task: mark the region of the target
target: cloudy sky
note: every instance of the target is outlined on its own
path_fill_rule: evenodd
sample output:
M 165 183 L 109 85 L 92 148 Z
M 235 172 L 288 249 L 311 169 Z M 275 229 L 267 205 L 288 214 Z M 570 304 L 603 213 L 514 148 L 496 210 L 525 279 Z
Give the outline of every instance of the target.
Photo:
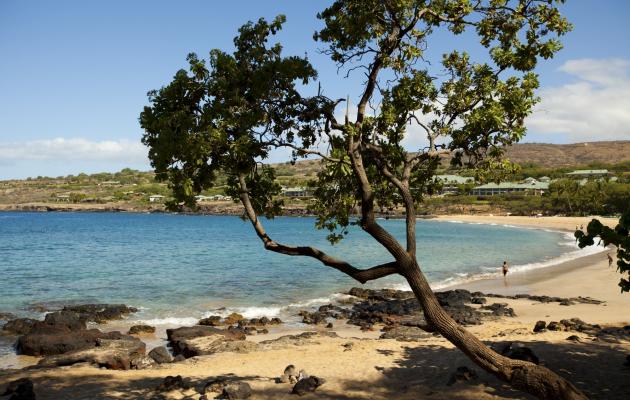
M 220 2 L 196 1 L 109 1 L 105 2 L 2 0 L 0 6 L 0 179 L 21 178 L 41 175 L 54 176 L 86 172 L 115 171 L 125 167 L 149 169 L 145 148 L 140 143 L 142 132 L 138 123 L 138 114 L 147 103 L 146 92 L 167 83 L 177 69 L 185 67 L 185 57 L 192 50 L 203 56 L 212 48 L 230 49 L 232 37 L 242 23 L 262 17 L 271 18 L 280 13 L 287 15 L 287 24 L 278 39 L 284 42 L 286 54 L 307 54 L 318 70 L 322 86 L 329 97 L 358 97 L 361 77 L 357 74 L 347 80 L 338 75 L 335 65 L 317 51 L 311 35 L 321 24 L 314 16 L 328 3 L 324 1 L 242 1 Z M 630 0 L 569 0 L 562 11 L 576 27 L 564 40 L 565 49 L 554 59 L 540 66 L 542 101 L 527 122 L 529 131 L 526 141 L 560 143 L 602 140 L 630 140 L 630 25 Z M 453 42 L 438 36 L 433 44 L 437 56 Z M 475 52 L 474 45 L 463 38 L 458 45 Z

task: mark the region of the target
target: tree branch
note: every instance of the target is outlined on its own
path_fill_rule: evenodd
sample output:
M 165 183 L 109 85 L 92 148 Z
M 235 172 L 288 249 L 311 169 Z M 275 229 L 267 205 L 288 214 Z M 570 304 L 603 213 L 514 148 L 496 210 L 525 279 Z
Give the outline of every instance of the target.
M 240 198 L 248 218 L 252 224 L 258 236 L 264 244 L 265 249 L 274 252 L 292 256 L 304 256 L 314 258 L 326 265 L 346 274 L 364 285 L 367 281 L 378 279 L 390 275 L 399 273 L 398 264 L 396 261 L 379 265 L 366 269 L 359 269 L 344 261 L 331 256 L 316 248 L 308 246 L 289 246 L 276 242 L 269 237 L 255 212 L 250 200 L 244 175 L 239 174 Z

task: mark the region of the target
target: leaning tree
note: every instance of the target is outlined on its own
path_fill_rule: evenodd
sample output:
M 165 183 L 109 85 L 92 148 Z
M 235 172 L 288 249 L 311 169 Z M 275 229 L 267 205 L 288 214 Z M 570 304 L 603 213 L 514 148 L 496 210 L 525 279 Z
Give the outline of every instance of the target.
M 350 111 L 348 103 L 326 97 L 320 88 L 315 96 L 303 96 L 299 90 L 316 81 L 316 72 L 306 57 L 283 57 L 281 45 L 267 43 L 281 28 L 285 17 L 243 25 L 234 41 L 234 53 L 211 50 L 208 63 L 193 54 L 188 56 L 189 70 L 179 70 L 170 84 L 148 94 L 151 105 L 141 113 L 140 121 L 145 133 L 143 138 L 158 179 L 168 181 L 175 198 L 170 207 L 195 206 L 193 195 L 212 186 L 219 173 L 227 177 L 228 193 L 239 199 L 250 222 L 267 250 L 291 256 L 308 256 L 363 283 L 394 274 L 404 277 L 420 303 L 429 327 L 444 336 L 479 366 L 517 388 L 546 399 L 582 399 L 586 397 L 570 383 L 545 367 L 499 355 L 454 321 L 439 304 L 424 275 L 416 253 L 416 207 L 434 187 L 433 177 L 444 154 L 461 167 L 473 168 L 481 175 L 510 170 L 510 164 L 500 158 L 505 147 L 519 140 L 525 133 L 524 120 L 536 102 L 537 75 L 533 72 L 539 60 L 551 58 L 561 47 L 558 38 L 570 29 L 570 24 L 561 16 L 552 0 L 337 0 L 317 16 L 325 26 L 313 36 L 322 44 L 322 51 L 347 72 L 366 74 L 355 108 Z M 259 216 L 272 217 L 283 211 L 273 168 L 263 163 L 273 149 L 290 149 L 294 157 L 320 157 L 323 165 L 314 182 L 313 208 L 317 228 L 330 230 L 328 238 L 333 244 L 347 236 L 351 225 L 358 225 L 392 256 L 388 263 L 363 269 L 308 245 L 294 246 L 277 242 L 268 235 Z M 456 43 L 457 39 L 475 37 L 486 51 L 479 61 L 466 52 L 452 50 L 443 54 L 441 60 L 428 60 L 433 36 Z M 406 216 L 406 240 L 401 243 L 374 216 L 377 207 L 403 206 Z M 403 138 L 420 134 L 427 138 L 422 147 L 405 149 Z

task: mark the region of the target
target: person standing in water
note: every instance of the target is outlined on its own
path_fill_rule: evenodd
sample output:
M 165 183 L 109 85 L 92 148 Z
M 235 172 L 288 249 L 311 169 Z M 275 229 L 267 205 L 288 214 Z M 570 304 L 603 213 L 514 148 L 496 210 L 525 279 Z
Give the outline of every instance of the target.
M 508 272 L 508 265 L 507 261 L 504 261 L 504 262 L 502 266 L 502 270 L 504 278 L 505 278 Z

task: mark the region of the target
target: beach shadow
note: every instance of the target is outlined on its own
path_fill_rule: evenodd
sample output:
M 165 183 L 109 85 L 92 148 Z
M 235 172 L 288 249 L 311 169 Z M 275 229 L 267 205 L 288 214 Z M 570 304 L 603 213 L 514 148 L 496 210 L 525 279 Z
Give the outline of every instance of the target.
M 394 399 L 407 400 L 423 398 L 452 400 L 457 399 L 534 399 L 532 397 L 516 390 L 474 365 L 459 350 L 435 345 L 418 346 L 410 344 L 400 353 L 390 355 L 395 358 L 393 367 L 377 367 L 380 378 L 367 380 L 335 380 L 334 376 L 321 376 L 331 382 L 320 387 L 316 392 L 300 397 L 291 394 L 291 385 L 273 383 L 273 377 L 250 375 L 225 375 L 231 381 L 245 380 L 252 385 L 254 394 L 250 399 L 328 399 L 345 400 L 368 399 Z M 0 394 L 7 382 L 18 378 L 26 372 L 30 375 L 35 385 L 38 400 L 80 399 L 198 399 L 198 391 L 217 376 L 187 377 L 181 368 L 179 371 L 195 390 L 180 391 L 162 398 L 155 389 L 167 375 L 174 375 L 173 371 L 158 368 L 142 371 L 143 376 L 138 376 L 141 371 L 115 372 L 103 370 L 88 370 L 69 367 L 41 371 L 25 371 L 9 376 L 0 374 Z M 623 366 L 629 346 L 606 342 L 598 342 L 584 339 L 581 343 L 570 342 L 554 344 L 542 341 L 522 342 L 540 358 L 542 364 L 569 380 L 579 388 L 591 399 L 630 399 L 630 367 Z M 466 366 L 477 373 L 478 377 L 472 380 L 448 385 L 451 376 L 459 366 Z M 486 344 L 499 348 L 509 342 L 498 341 Z

